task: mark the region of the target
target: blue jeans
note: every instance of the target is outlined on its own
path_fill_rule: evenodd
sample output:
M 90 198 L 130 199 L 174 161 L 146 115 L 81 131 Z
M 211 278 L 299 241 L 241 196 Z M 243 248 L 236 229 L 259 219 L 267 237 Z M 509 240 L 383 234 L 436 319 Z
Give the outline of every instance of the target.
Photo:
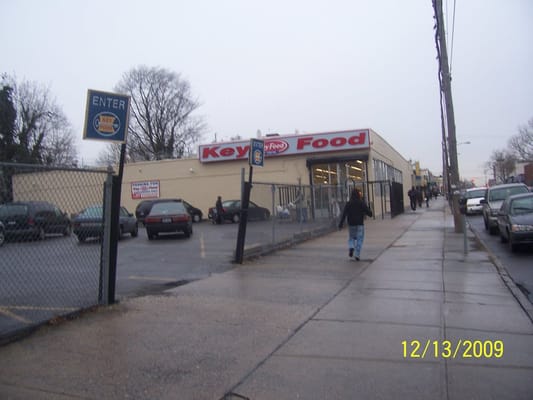
M 364 240 L 364 225 L 356 225 L 350 226 L 349 224 L 348 228 L 349 228 L 348 232 L 349 236 L 348 241 L 349 248 L 355 248 L 354 256 L 359 257 L 361 252 L 361 250 Z

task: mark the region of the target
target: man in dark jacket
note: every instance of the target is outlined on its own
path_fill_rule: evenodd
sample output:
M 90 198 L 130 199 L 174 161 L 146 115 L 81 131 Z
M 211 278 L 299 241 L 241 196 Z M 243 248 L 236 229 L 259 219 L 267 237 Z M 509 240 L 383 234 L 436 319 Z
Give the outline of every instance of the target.
M 222 200 L 221 196 L 218 196 L 217 199 L 215 207 L 216 209 L 216 224 L 222 224 L 223 219 L 223 215 L 224 209 L 222 204 Z
M 344 221 L 347 217 L 349 232 L 348 242 L 349 248 L 349 257 L 355 256 L 355 260 L 360 261 L 360 254 L 364 239 L 364 216 L 366 215 L 370 217 L 373 215 L 371 210 L 361 198 L 361 193 L 357 190 L 353 190 L 349 202 L 345 205 L 344 210 L 339 223 L 339 229 L 342 229 Z

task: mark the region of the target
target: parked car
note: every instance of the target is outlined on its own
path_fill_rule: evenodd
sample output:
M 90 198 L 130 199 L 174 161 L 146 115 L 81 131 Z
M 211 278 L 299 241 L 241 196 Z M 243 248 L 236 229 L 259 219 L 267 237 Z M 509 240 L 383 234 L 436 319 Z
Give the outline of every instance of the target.
M 526 185 L 522 183 L 512 183 L 510 184 L 505 184 L 497 185 L 487 188 L 484 199 L 480 201 L 482 205 L 482 210 L 485 228 L 491 234 L 497 233 L 498 227 L 497 215 L 502 205 L 503 201 L 512 195 L 523 193 L 528 193 L 529 191 Z
M 193 206 L 185 200 L 181 199 L 152 199 L 148 200 L 143 200 L 137 205 L 135 213 L 138 221 L 144 223 L 144 219 L 150 212 L 153 205 L 157 203 L 172 201 L 182 202 L 185 207 L 192 218 L 193 222 L 198 222 L 202 221 L 203 215 L 201 210 Z
M 4 244 L 5 240 L 5 229 L 3 224 L 0 220 L 0 247 Z
M 465 214 L 469 215 L 476 214 L 482 214 L 482 208 L 481 200 L 485 198 L 487 188 L 483 187 L 484 188 L 475 188 L 467 189 L 464 195 L 464 210 Z
M 526 244 L 533 245 L 533 193 L 526 193 L 510 196 L 504 201 L 500 210 L 499 209 L 497 220 L 502 243 L 508 242 L 510 247 L 513 252 L 517 250 L 518 246 L 522 244 Z
M 187 238 L 193 233 L 192 218 L 188 212 L 183 202 L 175 201 L 169 201 L 165 202 L 159 202 L 153 205 L 150 212 L 145 218 L 144 222 L 147 234 L 149 240 L 153 240 L 161 233 L 172 233 L 183 232 Z
M 241 200 L 227 200 L 222 202 L 223 210 L 222 219 L 223 221 L 227 220 L 237 224 L 240 220 L 241 212 Z M 248 211 L 248 220 L 268 220 L 270 217 L 270 211 L 266 208 L 259 206 L 250 200 Z M 208 213 L 208 218 L 215 222 L 216 220 L 216 207 L 210 207 Z
M 103 207 L 100 205 L 93 205 L 83 210 L 73 218 L 72 224 L 74 233 L 80 242 L 84 242 L 86 239 L 91 237 L 102 238 L 104 233 L 103 214 Z M 138 225 L 137 220 L 133 214 L 128 211 L 125 207 L 121 207 L 119 214 L 119 240 L 124 234 L 128 233 L 133 237 L 138 237 Z
M 51 203 L 42 201 L 30 201 L 26 202 L 18 202 L 6 203 L 0 207 L 0 220 L 4 226 L 5 238 L 32 239 L 44 240 L 47 234 L 62 234 L 66 236 L 70 235 L 71 231 L 71 222 L 67 214 L 63 212 L 55 205 Z

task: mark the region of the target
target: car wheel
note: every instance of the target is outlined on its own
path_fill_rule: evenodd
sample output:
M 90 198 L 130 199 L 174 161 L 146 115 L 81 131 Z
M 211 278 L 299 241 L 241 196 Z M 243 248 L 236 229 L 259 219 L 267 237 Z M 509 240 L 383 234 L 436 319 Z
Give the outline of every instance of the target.
M 194 222 L 197 223 L 201 221 L 201 218 L 199 214 L 194 214 L 193 219 Z
M 238 223 L 240 221 L 240 217 L 239 214 L 234 214 L 232 218 L 232 222 L 234 223 Z
M 138 226 L 136 223 L 132 232 L 131 231 L 131 236 L 133 237 L 137 237 L 138 235 Z

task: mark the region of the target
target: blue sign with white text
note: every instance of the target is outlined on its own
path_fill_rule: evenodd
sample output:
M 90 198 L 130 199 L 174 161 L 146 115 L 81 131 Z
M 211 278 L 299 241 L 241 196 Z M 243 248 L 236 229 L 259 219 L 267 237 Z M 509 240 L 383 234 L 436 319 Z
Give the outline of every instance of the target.
M 83 139 L 89 139 L 109 141 L 120 143 L 125 143 L 128 127 L 130 100 L 129 96 L 92 90 L 88 90 L 86 112 L 86 116 Z
M 255 139 L 251 139 L 250 142 L 249 161 L 249 165 L 251 166 L 264 167 L 264 154 L 265 146 L 263 140 Z

